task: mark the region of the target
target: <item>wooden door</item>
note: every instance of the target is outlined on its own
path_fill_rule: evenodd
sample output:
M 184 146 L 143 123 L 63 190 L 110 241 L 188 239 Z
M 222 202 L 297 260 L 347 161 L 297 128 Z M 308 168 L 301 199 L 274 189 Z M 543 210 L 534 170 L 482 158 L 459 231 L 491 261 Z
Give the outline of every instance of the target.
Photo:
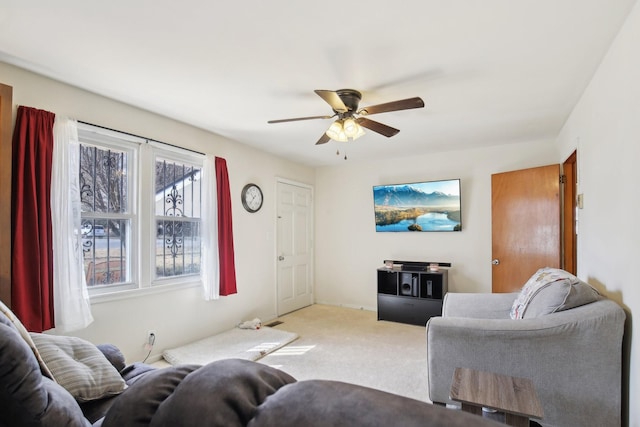
M 0 84 L 0 300 L 10 308 L 11 304 L 11 206 L 12 170 L 12 143 L 11 139 L 12 117 L 12 87 L 6 85 Z
M 492 176 L 492 292 L 511 292 L 519 290 L 533 273 L 543 267 L 560 267 L 561 252 L 560 201 L 560 165 L 550 165 L 540 167 L 496 174 Z
M 313 304 L 312 267 L 313 258 L 312 253 L 312 233 L 313 229 L 312 218 L 312 200 L 310 187 L 279 181 L 277 187 L 277 314 L 281 315 Z
M 563 269 L 573 274 L 577 274 L 577 229 L 576 225 L 577 215 L 576 211 L 577 205 L 577 153 L 575 150 L 562 165 L 563 169 L 564 183 L 562 220 L 563 222 L 563 265 Z

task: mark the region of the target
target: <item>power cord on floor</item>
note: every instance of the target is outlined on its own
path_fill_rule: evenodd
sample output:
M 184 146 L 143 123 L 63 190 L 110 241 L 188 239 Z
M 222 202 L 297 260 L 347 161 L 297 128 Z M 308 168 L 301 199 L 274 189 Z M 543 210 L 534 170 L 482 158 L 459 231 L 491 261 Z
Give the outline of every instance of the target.
M 148 349 L 148 353 L 142 362 L 143 363 L 145 363 L 149 357 L 153 349 L 153 347 L 155 343 L 155 338 L 156 338 L 154 333 L 149 333 L 148 343 L 145 344 L 145 348 Z

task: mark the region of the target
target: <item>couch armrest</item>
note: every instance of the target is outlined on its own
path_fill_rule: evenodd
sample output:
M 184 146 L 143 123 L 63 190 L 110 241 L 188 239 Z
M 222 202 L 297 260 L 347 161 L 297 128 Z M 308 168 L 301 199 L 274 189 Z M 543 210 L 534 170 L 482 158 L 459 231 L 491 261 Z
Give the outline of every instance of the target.
M 450 292 L 445 295 L 443 302 L 443 317 L 459 317 L 481 319 L 508 319 L 512 305 L 519 293 L 452 293 Z

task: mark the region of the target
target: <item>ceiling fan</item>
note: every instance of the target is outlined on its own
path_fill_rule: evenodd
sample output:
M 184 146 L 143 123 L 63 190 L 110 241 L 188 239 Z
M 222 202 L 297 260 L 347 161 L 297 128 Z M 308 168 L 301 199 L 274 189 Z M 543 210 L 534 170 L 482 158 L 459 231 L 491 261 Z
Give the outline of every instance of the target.
M 358 109 L 358 105 L 362 97 L 359 91 L 352 89 L 341 89 L 336 91 L 326 90 L 315 90 L 314 92 L 330 105 L 334 113 L 332 115 L 302 117 L 267 121 L 270 123 L 277 123 L 306 120 L 338 118 L 320 138 L 315 144 L 325 144 L 331 139 L 343 142 L 356 139 L 364 134 L 363 127 L 387 137 L 391 137 L 397 134 L 399 130 L 376 121 L 363 117 L 369 115 L 408 109 L 420 108 L 424 107 L 424 103 L 420 96 L 366 107 Z

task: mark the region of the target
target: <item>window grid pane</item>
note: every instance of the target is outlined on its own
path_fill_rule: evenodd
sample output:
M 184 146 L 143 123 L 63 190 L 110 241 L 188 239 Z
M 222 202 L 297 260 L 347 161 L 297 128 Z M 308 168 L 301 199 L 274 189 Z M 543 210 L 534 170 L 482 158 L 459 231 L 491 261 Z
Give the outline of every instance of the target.
M 82 219 L 82 239 L 85 271 L 88 286 L 109 285 L 119 283 L 130 282 L 130 274 L 128 266 L 127 245 L 129 238 L 130 220 L 97 219 Z
M 80 144 L 80 178 L 82 209 L 83 212 L 120 213 L 128 213 L 127 186 L 127 154 L 123 152 Z
M 158 234 L 156 238 L 155 269 L 157 278 L 196 274 L 200 273 L 201 258 L 200 225 L 199 221 L 159 220 L 155 224 L 157 224 Z

